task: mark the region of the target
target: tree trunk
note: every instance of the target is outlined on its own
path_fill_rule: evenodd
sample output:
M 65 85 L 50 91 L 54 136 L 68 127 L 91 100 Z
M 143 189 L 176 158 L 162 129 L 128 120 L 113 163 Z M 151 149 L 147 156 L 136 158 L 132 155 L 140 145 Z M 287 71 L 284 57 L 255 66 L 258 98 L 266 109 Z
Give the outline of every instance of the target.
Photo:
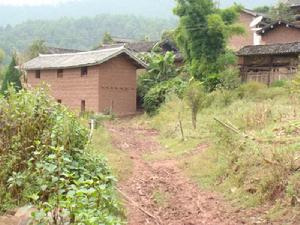
M 196 129 L 197 127 L 197 112 L 193 110 L 192 111 L 192 120 L 193 128 Z

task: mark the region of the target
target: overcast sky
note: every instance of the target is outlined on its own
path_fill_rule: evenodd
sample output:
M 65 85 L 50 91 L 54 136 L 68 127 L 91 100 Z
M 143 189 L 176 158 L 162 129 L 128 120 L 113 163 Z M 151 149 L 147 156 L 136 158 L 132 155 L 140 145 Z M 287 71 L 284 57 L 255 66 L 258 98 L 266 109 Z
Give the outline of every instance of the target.
M 72 1 L 85 1 L 83 0 L 0 0 L 0 6 L 7 5 L 20 6 L 29 5 L 27 6 L 44 5 L 56 5 L 60 3 L 64 3 Z M 215 0 L 220 2 L 222 6 L 227 6 L 233 4 L 234 2 L 241 3 L 246 6 L 254 4 L 255 5 L 266 5 L 274 2 L 278 0 L 251 0 L 253 1 L 245 0 Z M 143 1 L 152 1 L 150 0 L 140 0 Z M 127 1 L 125 0 L 119 0 L 122 1 Z
M 0 0 L 0 5 L 13 5 L 17 6 L 28 5 L 32 6 L 37 5 L 55 5 L 61 3 L 73 1 L 77 1 L 75 0 Z

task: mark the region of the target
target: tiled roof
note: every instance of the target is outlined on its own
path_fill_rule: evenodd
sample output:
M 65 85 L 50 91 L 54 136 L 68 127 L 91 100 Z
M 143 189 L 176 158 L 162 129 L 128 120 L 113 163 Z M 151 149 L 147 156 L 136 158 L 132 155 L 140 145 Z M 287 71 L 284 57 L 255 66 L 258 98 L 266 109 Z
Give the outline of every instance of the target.
M 264 27 L 259 31 L 256 33 L 263 35 L 268 32 L 273 30 L 275 28 L 279 26 L 284 26 L 297 29 L 300 29 L 300 26 L 295 24 L 284 21 L 280 21 L 280 20 L 267 25 L 267 26 Z
M 133 60 L 134 60 L 137 65 L 141 68 L 145 68 L 146 64 L 141 60 L 137 58 L 133 52 L 127 49 L 123 46 L 118 47 L 93 51 L 75 53 L 57 54 L 46 54 L 42 55 L 42 54 L 35 58 L 27 62 L 23 65 L 25 70 L 53 69 L 76 68 L 76 67 L 89 66 L 101 64 L 113 58 L 122 54 L 125 54 Z
M 300 6 L 300 0 L 286 0 L 286 4 L 290 5 L 291 7 Z
M 300 42 L 296 42 L 292 43 L 277 44 L 265 45 L 258 45 L 246 46 L 239 50 L 237 53 L 238 56 L 242 56 L 259 55 L 274 55 L 293 54 L 300 54 Z
M 82 51 L 74 49 L 59 48 L 55 47 L 49 47 L 47 46 L 46 54 L 56 54 L 71 53 L 82 52 Z

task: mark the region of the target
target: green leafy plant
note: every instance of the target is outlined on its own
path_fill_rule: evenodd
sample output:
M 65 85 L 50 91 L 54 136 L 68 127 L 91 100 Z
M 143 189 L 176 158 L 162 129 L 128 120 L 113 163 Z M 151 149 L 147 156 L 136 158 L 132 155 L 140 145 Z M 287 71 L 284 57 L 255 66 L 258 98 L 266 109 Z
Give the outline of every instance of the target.
M 206 100 L 206 94 L 202 83 L 198 81 L 191 81 L 185 92 L 185 98 L 191 110 L 192 117 L 192 121 L 193 127 L 195 130 L 197 127 L 197 117 L 199 110 L 200 110 L 205 106 Z
M 12 60 L 8 68 L 5 73 L 4 78 L 1 89 L 1 93 L 5 95 L 7 91 L 10 84 L 16 91 L 19 91 L 22 87 L 22 85 L 20 79 L 21 75 L 18 69 L 16 68 L 17 64 L 16 56 L 15 54 L 12 58 Z
M 156 85 L 160 83 L 171 79 L 177 76 L 179 72 L 174 62 L 175 61 L 175 57 L 174 53 L 170 52 L 168 52 L 164 54 L 165 55 L 158 53 L 153 53 L 147 54 L 141 57 L 149 64 L 147 71 L 143 74 L 139 76 L 137 84 L 138 84 L 138 97 L 140 101 L 140 104 L 143 104 L 144 100 L 144 98 L 150 89 L 154 87 Z
M 143 105 L 145 110 L 149 115 L 153 115 L 157 113 L 160 106 L 165 102 L 166 98 L 166 97 L 169 93 L 174 92 L 179 96 L 183 97 L 183 93 L 187 83 L 181 79 L 179 78 L 174 78 L 174 79 L 167 81 L 162 82 L 158 84 L 149 90 L 144 98 L 144 103 Z
M 39 224 L 117 224 L 121 223 L 119 206 L 114 189 L 115 181 L 103 158 L 89 153 L 88 148 L 88 131 L 80 122 L 75 115 L 49 97 L 43 88 L 32 91 L 23 90 L 16 92 L 13 88 L 9 88 L 7 98 L 0 97 L 0 163 L 1 167 L 0 178 L 0 211 L 4 211 L 14 205 L 32 204 L 36 206 L 38 211 L 34 213 L 34 219 Z

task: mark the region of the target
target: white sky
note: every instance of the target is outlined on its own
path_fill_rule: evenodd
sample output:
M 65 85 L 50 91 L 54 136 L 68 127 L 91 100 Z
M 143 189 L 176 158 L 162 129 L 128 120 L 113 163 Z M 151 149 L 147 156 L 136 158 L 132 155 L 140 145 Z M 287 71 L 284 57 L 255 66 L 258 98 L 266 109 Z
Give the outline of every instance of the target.
M 0 0 L 0 6 L 7 5 L 19 6 L 26 5 L 30 6 L 41 5 L 55 5 L 61 3 L 73 1 L 77 1 L 75 0 Z

